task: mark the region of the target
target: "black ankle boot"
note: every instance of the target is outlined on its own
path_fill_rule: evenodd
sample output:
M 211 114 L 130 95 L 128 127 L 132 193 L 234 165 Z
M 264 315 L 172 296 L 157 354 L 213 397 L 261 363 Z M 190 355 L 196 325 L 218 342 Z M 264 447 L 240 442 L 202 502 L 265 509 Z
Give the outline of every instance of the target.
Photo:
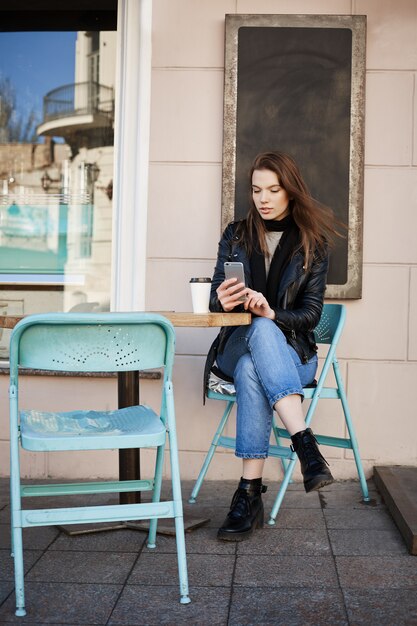
M 304 486 L 307 493 L 313 490 L 317 490 L 326 485 L 331 484 L 334 480 L 332 475 L 328 467 L 328 463 L 321 454 L 318 448 L 316 439 L 311 429 L 307 428 L 306 430 L 297 433 L 291 437 L 292 445 L 292 449 L 296 452 L 301 464 L 301 469 L 304 479 Z
M 257 527 L 262 527 L 264 520 L 264 511 L 261 493 L 266 493 L 267 487 L 262 485 L 262 478 L 250 480 L 241 478 L 238 488 L 233 497 L 230 510 L 222 526 L 219 530 L 217 536 L 219 539 L 229 541 L 241 541 L 249 537 Z

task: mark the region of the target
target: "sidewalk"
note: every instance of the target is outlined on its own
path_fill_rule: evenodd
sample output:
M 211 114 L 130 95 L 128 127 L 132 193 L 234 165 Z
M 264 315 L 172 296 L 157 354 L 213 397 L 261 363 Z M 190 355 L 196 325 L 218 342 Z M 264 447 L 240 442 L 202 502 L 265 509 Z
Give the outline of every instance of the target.
M 128 529 L 71 537 L 54 527 L 35 528 L 24 530 L 27 617 L 14 617 L 13 571 L 9 548 L 8 480 L 1 479 L 0 487 L 0 624 L 99 625 L 143 626 L 157 624 L 200 626 L 224 625 L 319 626 L 417 626 L 417 557 L 409 555 L 402 538 L 374 486 L 370 480 L 371 504 L 361 504 L 359 483 L 339 482 L 307 496 L 300 484 L 290 485 L 274 528 L 267 525 L 249 540 L 238 544 L 219 542 L 216 538 L 216 529 L 223 520 L 236 484 L 231 482 L 206 482 L 195 505 L 184 504 L 186 516 L 210 518 L 210 522 L 186 534 L 191 604 L 179 605 L 175 539 L 159 534 L 156 551 L 146 548 L 146 533 Z M 264 499 L 266 514 L 270 511 L 278 486 L 271 483 Z M 183 496 L 186 503 L 192 484 L 183 482 Z

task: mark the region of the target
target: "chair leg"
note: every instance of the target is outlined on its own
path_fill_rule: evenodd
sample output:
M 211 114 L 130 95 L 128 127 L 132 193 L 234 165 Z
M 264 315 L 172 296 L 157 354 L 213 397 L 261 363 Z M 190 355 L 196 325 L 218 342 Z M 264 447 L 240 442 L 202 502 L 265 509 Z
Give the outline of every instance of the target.
M 342 379 L 340 373 L 339 365 L 337 360 L 335 357 L 333 364 L 334 373 L 340 396 L 350 440 L 360 482 L 364 501 L 369 503 L 370 499 L 369 492 L 363 468 L 362 462 L 360 457 L 358 445 L 352 420 Z
M 168 432 L 170 451 L 171 470 L 173 499 L 174 503 L 176 538 L 178 567 L 180 590 L 180 603 L 185 604 L 190 603 L 188 582 L 187 563 L 186 559 L 185 538 L 182 501 L 177 439 L 176 432 L 173 392 L 171 383 L 166 383 L 167 410 Z
M 16 616 L 26 616 L 24 589 L 24 571 L 23 556 L 22 533 L 22 527 L 12 527 L 12 537 L 14 556 L 15 593 L 16 599 L 16 610 L 15 612 Z
M 207 454 L 193 489 L 188 502 L 191 504 L 195 503 L 199 492 L 214 454 L 216 450 L 219 440 L 222 435 L 224 429 L 234 404 L 234 400 L 233 402 L 228 402 L 222 418 L 216 431 Z
M 16 616 L 25 616 L 24 575 L 23 548 L 21 514 L 21 497 L 20 474 L 20 467 L 18 441 L 18 436 L 16 427 L 17 421 L 17 409 L 16 398 L 15 395 L 10 404 L 11 421 L 10 438 L 10 489 L 11 511 L 11 541 L 12 555 L 14 559 L 15 594 L 16 600 Z
M 156 456 L 155 469 L 154 486 L 152 498 L 152 502 L 159 502 L 160 500 L 162 481 L 163 467 L 165 444 L 158 447 Z M 150 522 L 147 547 L 152 549 L 156 547 L 156 536 L 157 530 L 158 518 L 154 518 L 150 520 Z
M 275 525 L 275 519 L 278 513 L 288 486 L 290 482 L 295 466 L 297 458 L 294 452 L 291 459 L 288 463 L 288 466 L 285 472 L 284 477 L 270 514 L 270 518 L 268 522 L 269 525 Z
M 14 558 L 15 551 L 14 548 L 14 540 L 13 533 L 11 530 L 11 557 Z M 11 529 L 13 529 L 13 516 L 11 513 Z M 11 500 L 12 502 L 12 499 Z
M 185 543 L 185 539 L 183 517 L 175 516 L 176 541 L 177 549 L 178 569 L 180 585 L 180 604 L 187 604 L 191 602 L 189 595 L 187 565 Z

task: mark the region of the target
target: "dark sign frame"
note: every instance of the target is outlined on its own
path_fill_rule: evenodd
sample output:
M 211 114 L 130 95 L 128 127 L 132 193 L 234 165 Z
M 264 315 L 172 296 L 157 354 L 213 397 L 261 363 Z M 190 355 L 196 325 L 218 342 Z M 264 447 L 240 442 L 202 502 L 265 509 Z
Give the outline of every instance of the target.
M 346 237 L 338 240 L 331 254 L 326 298 L 360 298 L 362 294 L 362 262 L 365 60 L 366 16 L 288 15 L 226 15 L 222 220 L 222 229 L 231 221 L 245 217 L 249 201 L 249 182 L 247 174 L 254 156 L 261 151 L 277 150 L 289 153 L 296 159 L 314 197 L 334 210 L 337 218 L 347 226 Z

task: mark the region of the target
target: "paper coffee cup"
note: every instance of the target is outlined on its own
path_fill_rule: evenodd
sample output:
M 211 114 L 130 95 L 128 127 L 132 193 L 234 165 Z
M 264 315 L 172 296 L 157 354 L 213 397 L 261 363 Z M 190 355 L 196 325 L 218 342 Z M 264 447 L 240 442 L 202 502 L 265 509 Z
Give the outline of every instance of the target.
M 193 312 L 197 314 L 209 313 L 209 304 L 211 288 L 211 279 L 206 277 L 194 277 L 190 279 L 190 283 L 192 300 Z

